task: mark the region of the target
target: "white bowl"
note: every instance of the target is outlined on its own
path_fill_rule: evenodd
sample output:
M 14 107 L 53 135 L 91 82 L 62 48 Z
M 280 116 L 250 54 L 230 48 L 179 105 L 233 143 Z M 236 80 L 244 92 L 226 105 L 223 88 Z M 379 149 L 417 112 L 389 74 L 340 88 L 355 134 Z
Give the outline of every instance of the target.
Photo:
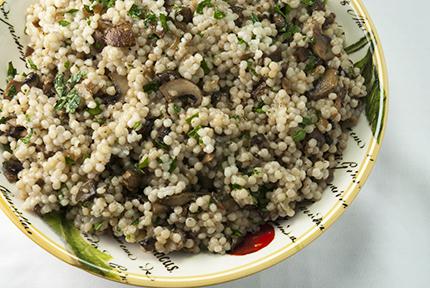
M 356 46 L 349 47 L 351 51 L 362 48 L 350 54 L 354 61 L 366 59 L 371 68 L 372 93 L 368 98 L 367 118 L 364 113 L 357 126 L 351 129 L 348 147 L 340 159 L 331 185 L 324 191 L 321 201 L 300 209 L 296 216 L 288 220 L 269 224 L 263 237 L 270 244 L 257 252 L 241 256 L 202 254 L 194 255 L 175 253 L 167 256 L 161 253 L 146 252 L 137 244 L 131 245 L 109 237 L 97 238 L 81 234 L 67 222 L 52 217 L 46 221 L 35 215 L 22 209 L 22 203 L 13 196 L 16 189 L 0 174 L 0 208 L 26 235 L 43 248 L 63 261 L 105 278 L 125 283 L 144 286 L 171 287 L 188 287 L 215 284 L 243 277 L 267 268 L 283 260 L 302 249 L 331 226 L 352 202 L 370 173 L 379 150 L 387 115 L 387 74 L 380 42 L 369 16 L 360 0 L 329 0 L 329 8 L 337 14 L 337 19 L 346 31 L 347 42 L 351 44 L 359 42 Z M 2 41 L 0 67 L 7 67 L 8 61 L 12 60 L 21 72 L 24 68 L 24 63 L 21 59 L 26 42 L 24 31 L 25 11 L 31 0 L 10 0 L 2 5 L 0 12 L 0 33 Z M 5 73 L 1 70 L 0 83 L 5 83 Z

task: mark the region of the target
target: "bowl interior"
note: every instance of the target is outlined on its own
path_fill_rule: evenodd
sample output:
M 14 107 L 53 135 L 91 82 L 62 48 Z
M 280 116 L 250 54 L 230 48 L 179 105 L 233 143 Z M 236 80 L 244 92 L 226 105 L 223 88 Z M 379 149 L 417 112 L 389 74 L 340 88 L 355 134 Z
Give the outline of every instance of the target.
M 337 14 L 338 21 L 344 28 L 352 60 L 370 68 L 366 76 L 371 92 L 367 98 L 367 107 L 358 124 L 349 131 L 350 135 L 347 149 L 338 162 L 333 181 L 323 194 L 321 201 L 301 208 L 295 217 L 288 220 L 271 223 L 260 236 L 265 242 L 274 232 L 274 237 L 269 245 L 255 253 L 241 256 L 203 254 L 193 255 L 177 253 L 168 255 L 146 252 L 137 244 L 132 245 L 111 237 L 97 237 L 81 234 L 66 221 L 58 216 L 42 219 L 36 215 L 23 210 L 21 201 L 14 197 L 15 188 L 0 174 L 0 207 L 15 224 L 29 237 L 39 245 L 62 260 L 91 272 L 113 280 L 137 285 L 186 287 L 213 284 L 238 278 L 256 272 L 273 265 L 300 250 L 327 229 L 343 212 L 351 203 L 369 174 L 378 152 L 385 122 L 387 101 L 386 96 L 387 83 L 382 51 L 372 24 L 360 1 L 356 0 L 346 1 L 329 0 L 329 8 Z M 9 61 L 13 61 L 14 65 L 21 71 L 25 70 L 25 64 L 23 60 L 26 43 L 24 32 L 25 11 L 31 0 L 9 1 L 2 4 L 0 11 L 0 34 L 2 40 L 0 66 L 6 68 Z M 7 69 L 0 69 L 0 83 L 5 83 Z

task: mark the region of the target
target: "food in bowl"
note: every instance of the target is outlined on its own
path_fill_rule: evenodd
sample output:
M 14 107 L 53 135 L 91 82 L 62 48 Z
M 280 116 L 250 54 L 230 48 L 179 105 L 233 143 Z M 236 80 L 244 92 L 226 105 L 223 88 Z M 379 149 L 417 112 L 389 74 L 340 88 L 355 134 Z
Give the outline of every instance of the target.
M 363 109 L 366 92 L 365 81 L 344 50 L 344 32 L 322 0 L 248 1 L 203 1 L 38 0 L 27 9 L 26 32 L 30 41 L 26 52 L 28 72 L 19 74 L 11 62 L 8 68 L 9 79 L 0 104 L 0 141 L 5 147 L 3 169 L 7 180 L 14 182 L 26 208 L 42 215 L 59 210 L 84 233 L 103 234 L 109 231 L 129 242 L 138 242 L 147 249 L 166 253 L 181 250 L 196 253 L 204 250 L 223 254 L 235 248 L 247 233 L 257 231 L 265 222 L 294 216 L 298 204 L 319 200 L 322 192 L 331 180 L 337 157 L 345 149 L 348 137 L 346 129 L 356 124 Z

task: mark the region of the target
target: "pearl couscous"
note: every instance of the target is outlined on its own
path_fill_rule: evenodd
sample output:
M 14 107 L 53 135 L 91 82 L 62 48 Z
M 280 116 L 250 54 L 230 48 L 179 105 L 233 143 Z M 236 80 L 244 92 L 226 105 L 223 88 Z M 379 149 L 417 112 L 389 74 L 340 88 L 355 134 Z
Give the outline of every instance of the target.
M 196 253 L 203 250 L 222 254 L 234 248 L 246 233 L 256 231 L 264 222 L 294 216 L 297 204 L 304 201 L 317 201 L 332 177 L 336 157 L 345 149 L 348 135 L 345 129 L 356 123 L 363 108 L 366 91 L 363 78 L 345 53 L 344 32 L 323 0 L 282 0 L 278 1 L 224 0 L 38 0 L 28 8 L 25 31 L 30 40 L 26 53 L 29 72 L 20 75 L 10 63 L 8 71 L 9 81 L 1 102 L 0 144 L 5 145 L 3 171 L 8 180 L 15 183 L 26 209 L 42 214 L 61 210 L 82 232 L 100 234 L 109 231 L 129 242 L 138 242 L 147 249 L 162 252 L 182 250 Z

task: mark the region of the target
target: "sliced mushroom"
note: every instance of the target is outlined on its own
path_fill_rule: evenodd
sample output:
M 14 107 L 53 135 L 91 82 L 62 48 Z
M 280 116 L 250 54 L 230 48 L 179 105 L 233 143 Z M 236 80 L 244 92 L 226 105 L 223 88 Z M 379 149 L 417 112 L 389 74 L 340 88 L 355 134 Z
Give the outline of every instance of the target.
M 55 78 L 53 74 L 49 74 L 43 79 L 42 83 L 42 87 L 43 93 L 49 97 L 55 95 L 54 84 L 54 80 Z
M 135 45 L 135 36 L 132 30 L 132 24 L 130 23 L 124 23 L 119 25 L 111 27 L 108 28 L 105 33 L 105 40 L 107 45 L 115 47 L 130 47 Z
M 338 81 L 337 70 L 333 69 L 327 69 L 323 76 L 322 77 L 318 82 L 316 85 L 315 89 L 309 93 L 309 95 L 310 99 L 314 100 L 318 100 L 328 96 L 331 93 L 335 91 L 338 84 Z
M 268 142 L 266 138 L 263 134 L 257 134 L 253 136 L 252 135 L 250 142 L 250 143 L 253 147 L 254 145 L 260 147 L 266 147 L 268 146 Z
M 267 87 L 265 80 L 262 80 L 254 86 L 253 91 L 251 93 L 251 97 L 254 99 L 256 99 L 263 94 L 264 94 Z
M 22 138 L 26 136 L 27 134 L 27 129 L 25 127 L 21 126 L 17 126 L 15 127 L 11 127 L 8 132 L 8 136 L 15 138 L 17 140 Z
M 310 140 L 311 139 L 315 139 L 317 142 L 319 147 L 320 147 L 326 143 L 326 138 L 324 134 L 317 128 L 315 128 L 312 133 L 308 134 L 306 139 L 308 140 L 306 142 Z
M 201 160 L 202 164 L 208 164 L 212 162 L 215 158 L 215 153 L 210 153 L 212 154 L 205 154 L 205 155 L 202 160 L 202 162 Z
M 3 164 L 3 168 L 4 174 L 8 181 L 12 183 L 16 182 L 18 179 L 18 174 L 22 169 L 23 171 L 23 166 L 21 162 L 19 160 L 15 159 L 9 159 L 11 160 L 4 161 Z
M 87 200 L 96 194 L 96 184 L 94 180 L 89 180 L 82 184 L 75 198 L 76 200 L 76 202 L 83 202 Z
M 32 47 L 28 46 L 27 45 L 25 52 L 25 57 L 28 57 L 32 55 L 34 51 L 34 49 Z
M 240 6 L 236 5 L 232 5 L 230 8 L 234 14 L 238 15 L 238 18 L 234 21 L 236 25 L 236 26 L 241 27 L 244 21 L 244 17 L 243 12 L 244 8 Z
M 32 72 L 26 76 L 26 77 L 23 83 L 31 87 L 39 87 L 40 89 L 41 85 L 40 79 L 39 77 L 36 73 Z
M 126 95 L 129 89 L 129 84 L 126 76 L 119 75 L 118 73 L 110 73 L 109 78 L 110 76 L 110 78 L 114 84 L 115 88 L 117 89 L 117 93 L 123 96 Z
M 10 80 L 7 85 L 4 92 L 4 98 L 7 99 L 11 99 L 14 95 L 20 91 L 23 84 L 23 82 L 16 81 L 14 80 Z
M 214 106 L 216 106 L 218 102 L 219 102 L 223 99 L 227 100 L 229 97 L 229 93 L 225 91 L 215 91 L 211 96 L 211 104 Z
M 191 81 L 184 79 L 176 79 L 163 84 L 159 89 L 168 102 L 172 101 L 176 98 L 185 96 L 193 98 L 193 106 L 197 107 L 201 104 L 203 96 L 201 91 L 199 87 Z
M 331 38 L 323 34 L 322 33 L 321 31 L 317 31 L 315 34 L 314 39 L 314 44 L 312 45 L 312 49 L 315 55 L 316 55 L 321 59 L 325 61 L 328 61 L 334 58 L 335 55 L 333 54 L 332 49 L 331 42 Z
M 158 215 L 166 213 L 169 209 L 169 207 L 165 205 L 158 203 L 153 203 L 152 206 L 152 211 L 154 215 Z
M 282 50 L 283 50 L 281 46 L 278 46 L 276 50 L 268 55 L 269 58 L 273 61 L 278 62 L 282 60 Z
M 328 14 L 330 15 L 326 17 L 325 22 L 324 22 L 322 27 L 324 30 L 329 28 L 329 26 L 333 24 L 335 22 L 336 16 L 334 13 L 330 13 L 332 14 Z
M 182 17 L 182 23 L 188 23 L 192 22 L 193 18 L 193 11 L 188 7 L 182 7 L 179 13 Z
M 138 192 L 139 188 L 144 184 L 144 174 L 140 171 L 136 169 L 132 168 L 126 170 L 122 176 L 122 183 L 125 187 L 125 188 L 131 192 Z
M 298 47 L 300 48 L 297 48 L 294 54 L 294 55 L 298 61 L 299 62 L 306 62 L 308 59 L 311 53 L 310 53 L 309 49 L 302 47 Z
M 181 78 L 180 74 L 176 71 L 167 71 L 162 73 L 156 74 L 153 80 L 161 85 L 170 81 L 173 80 Z
M 171 207 L 177 206 L 181 206 L 193 200 L 195 196 L 193 193 L 187 192 L 183 192 L 183 193 L 170 196 L 160 200 L 160 202 L 163 206 L 164 205 Z
M 239 205 L 237 203 L 231 196 L 227 194 L 223 194 L 219 195 L 219 194 L 212 193 L 212 198 L 216 204 L 219 209 L 227 211 L 236 211 L 239 209 Z
M 286 21 L 284 17 L 278 13 L 274 13 L 272 16 L 272 24 L 273 22 L 278 30 L 279 30 L 285 27 L 286 25 Z
M 148 118 L 150 119 L 146 119 L 144 123 L 143 123 L 141 128 L 136 132 L 141 135 L 142 135 L 142 139 L 145 139 L 149 137 L 152 130 L 154 126 L 155 119 L 153 118 Z

